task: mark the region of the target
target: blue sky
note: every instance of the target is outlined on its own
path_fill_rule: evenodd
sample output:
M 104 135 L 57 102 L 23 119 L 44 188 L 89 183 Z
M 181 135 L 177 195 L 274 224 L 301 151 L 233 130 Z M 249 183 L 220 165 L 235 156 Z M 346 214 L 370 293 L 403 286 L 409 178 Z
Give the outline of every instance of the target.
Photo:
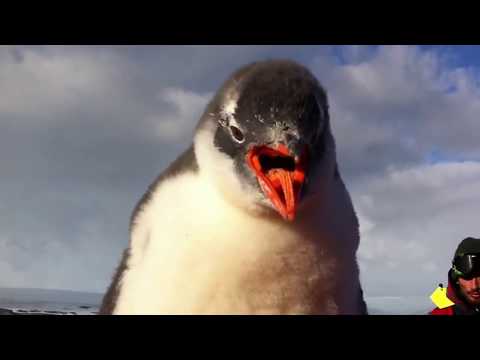
M 155 176 L 189 144 L 194 126 L 204 106 L 223 80 L 239 66 L 258 59 L 282 57 L 294 59 L 309 67 L 327 89 L 331 108 L 332 126 L 337 144 L 339 165 L 360 219 L 362 239 L 358 255 L 367 296 L 428 296 L 438 283 L 444 281 L 455 246 L 465 236 L 479 236 L 478 215 L 480 200 L 480 152 L 477 135 L 480 131 L 479 47 L 466 46 L 120 46 L 0 46 L 0 163 L 2 167 L 0 182 L 0 286 L 52 288 L 103 292 L 128 241 L 128 219 L 135 204 Z
M 422 45 L 421 48 L 427 50 L 433 50 L 441 52 L 447 52 L 452 54 L 451 66 L 456 67 L 478 67 L 480 63 L 480 46 L 476 45 Z

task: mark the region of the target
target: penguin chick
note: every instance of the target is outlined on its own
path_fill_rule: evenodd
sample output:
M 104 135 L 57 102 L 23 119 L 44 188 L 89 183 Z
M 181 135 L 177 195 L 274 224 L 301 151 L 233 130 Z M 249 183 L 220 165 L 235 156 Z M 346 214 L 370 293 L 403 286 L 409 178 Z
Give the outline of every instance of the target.
M 304 66 L 289 60 L 269 60 L 249 64 L 234 72 L 223 84 L 207 106 L 196 127 L 192 145 L 157 178 L 137 205 L 131 217 L 130 241 L 101 306 L 100 314 L 366 314 L 356 255 L 359 244 L 358 221 L 348 192 L 341 178 L 337 165 L 334 140 L 330 125 L 327 95 L 320 83 Z

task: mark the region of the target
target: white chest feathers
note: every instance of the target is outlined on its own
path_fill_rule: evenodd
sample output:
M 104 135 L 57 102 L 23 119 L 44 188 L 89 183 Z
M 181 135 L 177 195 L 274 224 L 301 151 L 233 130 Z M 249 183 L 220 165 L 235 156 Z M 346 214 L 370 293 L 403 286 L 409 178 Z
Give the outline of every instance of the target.
M 230 205 L 198 174 L 184 174 L 162 184 L 153 195 L 152 199 L 141 214 L 131 236 L 130 257 L 120 283 L 120 291 L 114 314 L 319 314 L 356 313 L 359 293 L 358 270 L 354 254 L 358 243 L 355 218 L 348 197 L 342 200 L 344 192 L 338 192 L 340 198 L 335 200 L 345 203 L 322 207 L 326 215 L 318 212 L 308 220 L 291 223 L 259 217 L 254 217 Z

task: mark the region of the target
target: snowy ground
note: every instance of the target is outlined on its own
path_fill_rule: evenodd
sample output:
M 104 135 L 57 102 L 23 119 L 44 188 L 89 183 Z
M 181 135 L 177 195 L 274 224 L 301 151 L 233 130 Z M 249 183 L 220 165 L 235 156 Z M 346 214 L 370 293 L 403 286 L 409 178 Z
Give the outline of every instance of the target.
M 0 315 L 12 314 L 65 315 L 94 315 L 98 312 L 98 308 L 102 298 L 102 294 L 57 290 L 0 288 Z M 426 314 L 434 307 L 428 296 L 422 297 L 409 296 L 411 297 L 366 297 L 369 313 L 373 315 L 421 315 Z

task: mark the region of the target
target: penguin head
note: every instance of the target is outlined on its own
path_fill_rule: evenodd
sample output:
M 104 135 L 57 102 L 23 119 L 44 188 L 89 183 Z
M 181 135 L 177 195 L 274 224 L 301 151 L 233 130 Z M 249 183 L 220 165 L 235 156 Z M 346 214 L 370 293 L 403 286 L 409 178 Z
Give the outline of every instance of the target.
M 330 130 L 327 95 L 318 81 L 305 67 L 289 60 L 269 60 L 244 66 L 230 76 L 208 105 L 196 129 L 195 150 L 200 169 L 231 202 L 254 211 L 267 211 L 275 213 L 288 221 L 293 221 L 298 210 L 313 192 L 321 177 L 333 175 L 335 171 L 334 142 Z

